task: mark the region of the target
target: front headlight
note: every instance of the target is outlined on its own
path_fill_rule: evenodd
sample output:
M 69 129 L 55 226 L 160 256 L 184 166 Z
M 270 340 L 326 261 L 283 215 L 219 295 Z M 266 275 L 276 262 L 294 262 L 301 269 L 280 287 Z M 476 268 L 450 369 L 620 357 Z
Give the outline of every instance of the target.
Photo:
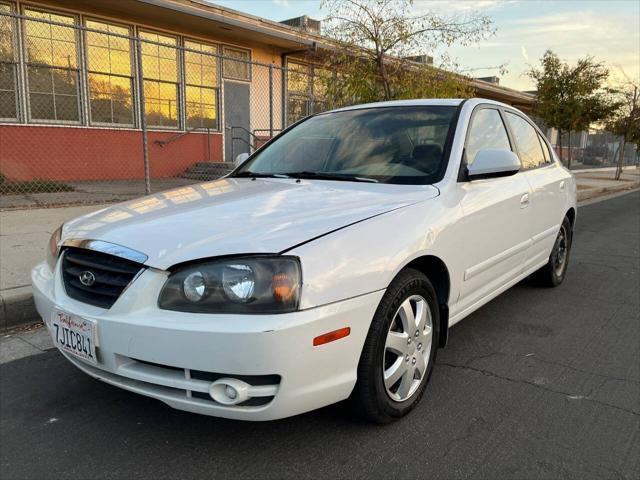
M 159 305 L 160 309 L 198 313 L 285 313 L 295 311 L 298 307 L 301 284 L 301 271 L 298 258 L 287 256 L 255 256 L 251 257 L 233 257 L 199 263 L 180 268 L 171 273 L 160 294 Z
M 62 225 L 56 229 L 50 237 L 46 254 L 46 261 L 52 271 L 56 268 L 55 267 L 59 253 L 59 244 L 61 240 L 62 229 L 63 225 Z

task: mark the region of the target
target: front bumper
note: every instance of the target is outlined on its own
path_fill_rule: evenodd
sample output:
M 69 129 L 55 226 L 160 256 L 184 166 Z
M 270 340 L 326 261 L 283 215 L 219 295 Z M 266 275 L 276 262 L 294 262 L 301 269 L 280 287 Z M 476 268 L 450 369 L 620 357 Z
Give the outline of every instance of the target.
M 384 291 L 376 292 L 324 306 L 288 314 L 272 315 L 193 314 L 161 310 L 157 307 L 157 295 L 166 279 L 166 272 L 147 269 L 128 287 L 110 309 L 106 310 L 76 301 L 66 295 L 60 278 L 59 263 L 55 273 L 44 262 L 32 270 L 33 293 L 37 309 L 49 328 L 52 314 L 57 309 L 95 322 L 97 329 L 96 345 L 99 364 L 94 365 L 65 353 L 65 357 L 87 374 L 116 386 L 160 400 L 175 408 L 197 413 L 243 420 L 270 420 L 298 414 L 346 399 L 355 385 L 360 354 L 372 319 Z M 266 380 L 275 385 L 275 395 L 266 404 L 230 406 L 215 402 L 206 392 L 212 380 L 221 377 Z M 345 327 L 351 327 L 350 336 L 315 348 L 312 341 L 316 336 Z

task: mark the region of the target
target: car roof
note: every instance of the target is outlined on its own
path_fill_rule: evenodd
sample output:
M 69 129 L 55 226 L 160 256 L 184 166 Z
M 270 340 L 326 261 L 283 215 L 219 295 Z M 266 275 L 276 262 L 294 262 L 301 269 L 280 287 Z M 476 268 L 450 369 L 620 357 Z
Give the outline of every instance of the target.
M 394 107 L 432 106 L 458 106 L 465 101 L 474 105 L 485 103 L 499 105 L 505 107 L 514 108 L 512 106 L 492 100 L 481 98 L 471 98 L 469 99 L 415 99 L 399 100 L 379 102 L 362 104 L 345 107 L 329 111 L 332 112 L 337 112 L 361 109 L 375 108 Z

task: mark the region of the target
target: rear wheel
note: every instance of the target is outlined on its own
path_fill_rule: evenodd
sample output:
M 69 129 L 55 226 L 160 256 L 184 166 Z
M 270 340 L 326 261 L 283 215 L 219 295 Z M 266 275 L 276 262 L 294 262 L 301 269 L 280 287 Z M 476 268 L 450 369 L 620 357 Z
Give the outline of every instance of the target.
M 432 371 L 436 356 L 439 322 L 439 314 L 437 298 L 433 287 L 427 277 L 420 272 L 412 269 L 406 269 L 395 278 L 387 290 L 374 316 L 365 344 L 358 369 L 358 380 L 352 398 L 359 413 L 368 419 L 380 423 L 387 423 L 408 414 L 421 399 Z
M 572 240 L 572 230 L 571 223 L 568 217 L 565 217 L 561 226 L 549 258 L 548 263 L 534 274 L 534 278 L 541 286 L 552 287 L 559 286 L 564 280 L 567 270 Z

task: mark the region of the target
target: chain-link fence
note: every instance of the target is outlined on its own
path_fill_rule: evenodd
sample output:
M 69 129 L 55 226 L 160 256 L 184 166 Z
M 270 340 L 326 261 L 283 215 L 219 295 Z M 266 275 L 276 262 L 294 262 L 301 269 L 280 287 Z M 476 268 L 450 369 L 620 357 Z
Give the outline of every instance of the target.
M 87 19 L 80 27 L 73 17 L 27 8 L 19 16 L 0 3 L 0 208 L 118 201 L 170 188 L 218 178 L 228 172 L 239 154 L 252 152 L 294 120 L 285 107 L 287 70 L 276 65 L 252 61 L 248 50 L 140 30 L 133 36 L 131 28 Z M 177 195 L 189 195 L 186 189 Z
M 624 144 L 623 138 L 603 129 L 586 131 L 578 131 L 563 133 L 561 138 L 556 134 L 555 148 L 565 165 L 569 165 L 571 169 L 579 169 L 611 167 L 617 166 L 622 156 L 623 166 L 639 165 L 640 159 L 638 149 L 634 144 L 628 143 Z
M 616 167 L 620 159 L 621 149 L 625 148 L 622 154 L 624 166 L 638 165 L 640 161 L 640 153 L 634 144 L 627 143 L 623 145 L 623 138 L 601 128 L 584 131 L 559 132 L 546 126 L 540 118 L 531 116 L 549 140 L 563 164 L 574 170 L 610 167 Z
M 324 69 L 290 59 L 287 68 L 252 60 L 249 50 L 86 18 L 81 22 L 74 16 L 25 6 L 19 15 L 0 0 L 0 208 L 112 202 L 217 178 L 230 171 L 238 154 L 252 152 L 289 124 L 304 116 L 333 107 L 325 97 L 331 74 Z M 578 132 L 562 141 L 565 162 L 571 149 L 572 167 L 612 166 L 616 161 L 620 140 L 604 132 L 586 134 Z M 636 148 L 628 146 L 625 154 L 626 164 L 638 163 Z M 172 193 L 176 201 L 197 193 L 190 187 Z M 553 145 L 559 145 L 558 139 L 551 138 Z

